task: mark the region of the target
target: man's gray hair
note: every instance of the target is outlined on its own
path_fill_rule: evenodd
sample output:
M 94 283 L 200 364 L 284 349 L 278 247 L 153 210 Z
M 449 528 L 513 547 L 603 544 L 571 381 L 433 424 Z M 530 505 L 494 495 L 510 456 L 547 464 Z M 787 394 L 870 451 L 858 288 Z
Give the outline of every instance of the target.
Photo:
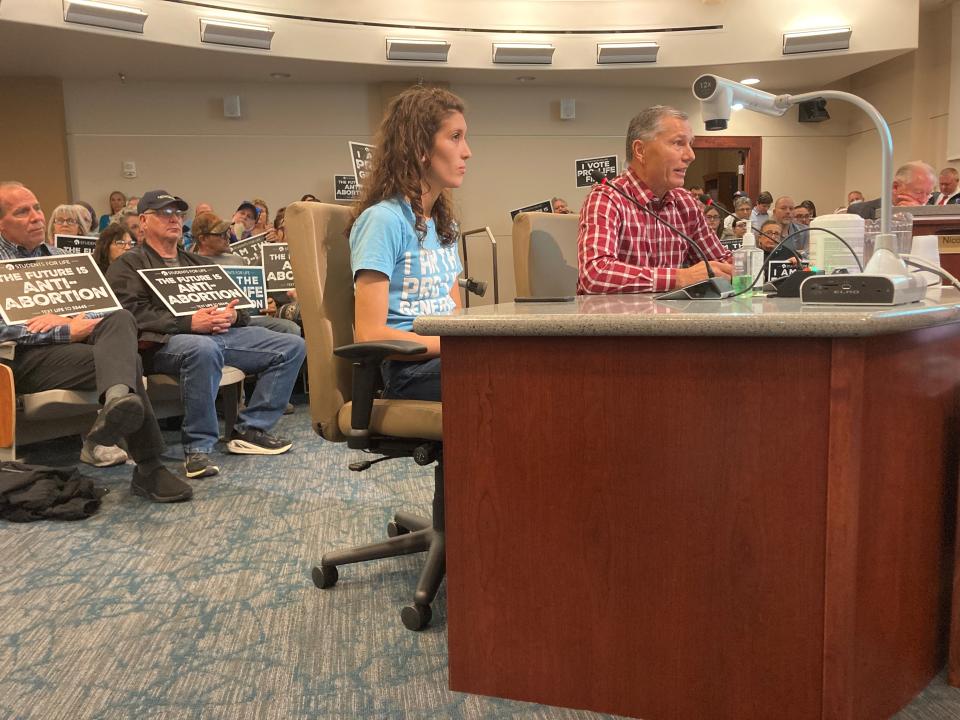
M 733 204 L 734 210 L 738 209 L 745 206 L 753 208 L 753 203 L 751 199 L 747 196 L 738 196 L 735 200 Z
M 913 178 L 918 174 L 923 173 L 927 174 L 930 178 L 936 179 L 936 174 L 932 166 L 925 162 L 921 161 L 911 161 L 900 166 L 895 172 L 894 180 L 904 183 L 910 183 Z
M 948 174 L 955 178 L 960 178 L 960 173 L 956 168 L 952 167 L 947 167 L 940 170 L 940 175 Z
M 8 190 L 25 187 L 22 182 L 9 180 L 7 181 L 0 181 L 0 197 Z M 0 199 L 0 217 L 3 217 L 6 212 L 4 203 Z
M 665 118 L 672 117 L 685 121 L 689 120 L 687 114 L 671 106 L 655 105 L 642 111 L 631 120 L 628 129 L 626 141 L 626 159 L 628 164 L 633 158 L 633 145 L 636 140 L 647 142 L 653 140 L 662 130 L 662 122 Z
M 119 218 L 123 218 L 131 216 L 140 216 L 136 209 L 128 206 L 124 206 L 117 214 Z

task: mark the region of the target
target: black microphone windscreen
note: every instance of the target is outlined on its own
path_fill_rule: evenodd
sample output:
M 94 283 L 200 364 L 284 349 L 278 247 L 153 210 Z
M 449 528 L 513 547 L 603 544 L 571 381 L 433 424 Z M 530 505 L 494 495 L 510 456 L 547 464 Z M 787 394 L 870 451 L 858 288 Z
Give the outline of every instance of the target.
M 598 184 L 604 184 L 606 181 L 606 177 L 599 169 L 594 169 L 590 171 L 591 178 Z

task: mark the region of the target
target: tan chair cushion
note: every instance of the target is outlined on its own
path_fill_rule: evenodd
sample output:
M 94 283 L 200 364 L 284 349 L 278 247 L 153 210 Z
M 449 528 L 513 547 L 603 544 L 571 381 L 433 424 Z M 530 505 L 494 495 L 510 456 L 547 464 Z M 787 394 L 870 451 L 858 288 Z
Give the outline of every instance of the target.
M 83 391 L 60 389 L 54 389 L 45 391 L 23 395 L 19 397 L 22 407 L 23 419 L 33 421 L 51 419 L 75 415 L 96 414 L 99 408 L 98 394 L 95 390 Z
M 370 425 L 371 433 L 394 437 L 430 440 L 442 440 L 442 403 L 436 402 L 413 400 L 375 400 Z M 349 435 L 351 431 L 351 423 L 352 403 L 348 402 L 342 406 L 338 415 L 339 431 L 344 435 Z

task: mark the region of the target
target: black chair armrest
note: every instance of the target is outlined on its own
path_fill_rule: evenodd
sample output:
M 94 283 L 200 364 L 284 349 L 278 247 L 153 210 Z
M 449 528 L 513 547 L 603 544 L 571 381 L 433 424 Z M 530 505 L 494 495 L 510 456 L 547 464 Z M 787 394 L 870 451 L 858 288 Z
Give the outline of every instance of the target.
M 375 394 L 380 378 L 380 365 L 386 357 L 393 355 L 415 355 L 424 353 L 428 350 L 424 345 L 414 342 L 402 340 L 389 340 L 355 343 L 334 349 L 335 355 L 352 361 L 353 368 L 351 426 L 354 430 L 365 431 L 369 426 Z

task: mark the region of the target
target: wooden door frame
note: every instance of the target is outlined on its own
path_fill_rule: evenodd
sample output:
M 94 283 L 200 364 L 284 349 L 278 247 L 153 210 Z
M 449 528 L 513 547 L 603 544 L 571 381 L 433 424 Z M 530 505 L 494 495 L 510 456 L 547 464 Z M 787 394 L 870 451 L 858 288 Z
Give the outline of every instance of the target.
M 744 189 L 755 203 L 760 191 L 760 173 L 762 157 L 762 138 L 758 136 L 696 136 L 692 145 L 695 152 L 702 149 L 726 149 L 741 150 L 745 151 L 744 174 Z

